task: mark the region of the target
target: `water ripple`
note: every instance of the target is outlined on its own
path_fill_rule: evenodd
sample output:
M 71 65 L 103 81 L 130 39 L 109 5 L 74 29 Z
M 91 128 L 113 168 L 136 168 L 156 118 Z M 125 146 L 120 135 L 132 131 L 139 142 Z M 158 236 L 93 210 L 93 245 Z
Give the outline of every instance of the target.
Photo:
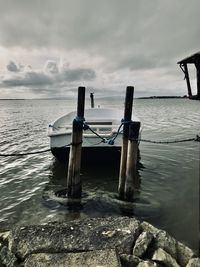
M 198 187 L 200 145 L 196 142 L 168 145 L 140 143 L 141 164 L 144 166 L 139 170 L 140 186 L 138 192 L 138 197 L 145 197 L 160 202 L 161 210 L 158 215 L 146 218 L 152 223 L 166 229 L 181 240 L 188 242 L 192 248 L 196 248 L 197 233 L 193 230 L 188 238 L 187 232 L 188 224 L 192 224 L 196 230 L 196 220 L 199 208 L 198 203 L 199 196 Z M 70 220 L 76 218 L 84 218 L 96 208 L 92 206 L 90 212 L 84 211 L 72 213 L 58 204 L 47 203 L 43 198 L 43 193 L 50 188 L 61 188 L 66 186 L 66 166 L 54 161 L 50 152 L 45 154 L 31 155 L 24 157 L 0 157 L 0 225 L 29 223 L 47 222 L 53 220 Z M 28 100 L 24 101 L 1 101 L 0 132 L 1 138 L 0 143 L 1 153 L 16 153 L 34 151 L 49 148 L 49 142 L 46 132 L 47 125 L 58 117 L 74 109 L 77 101 L 51 100 Z M 162 100 L 135 100 L 134 105 L 134 112 L 141 119 L 143 127 L 142 138 L 154 140 L 172 140 L 193 137 L 200 132 L 199 118 L 200 108 L 199 102 L 182 99 Z M 107 167 L 103 168 L 99 166 L 90 166 L 90 169 L 82 169 L 82 177 L 85 190 L 104 190 L 112 192 L 116 192 L 118 184 L 118 169 Z M 123 103 L 119 100 L 104 100 L 103 106 L 108 107 L 112 106 L 123 109 Z M 106 211 L 102 210 L 94 213 L 99 216 L 103 216 Z M 109 210 L 107 214 L 115 213 Z M 96 102 L 101 105 L 100 100 Z M 179 232 L 177 224 L 181 230 Z

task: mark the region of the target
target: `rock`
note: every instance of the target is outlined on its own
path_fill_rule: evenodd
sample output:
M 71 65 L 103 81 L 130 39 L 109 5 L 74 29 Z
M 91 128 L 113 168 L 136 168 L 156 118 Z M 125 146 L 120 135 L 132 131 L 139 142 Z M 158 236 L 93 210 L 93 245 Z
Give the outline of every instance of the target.
M 1 249 L 0 254 L 0 264 L 2 264 L 4 266 L 8 267 L 12 267 L 16 266 L 17 260 L 17 259 L 14 254 L 10 252 L 6 246 L 5 246 Z
M 10 235 L 10 231 L 4 231 L 6 232 L 1 232 L 0 235 L 0 242 L 5 245 L 9 244 L 8 243 L 9 235 Z
M 176 259 L 177 263 L 181 266 L 186 266 L 189 260 L 195 256 L 194 252 L 189 248 L 180 242 L 179 242 L 169 235 L 166 231 L 160 230 L 150 224 L 146 222 L 141 222 L 141 227 L 144 231 L 148 231 L 152 233 L 155 238 L 154 249 L 161 248 L 171 255 L 172 257 Z
M 92 267 L 96 266 L 103 267 L 119 267 L 121 266 L 118 260 L 115 250 L 96 250 L 98 251 L 94 251 L 75 253 L 65 253 L 49 254 L 41 253 L 37 254 L 33 254 L 27 257 L 24 267 L 52 267 L 50 266 L 63 267 L 67 266 L 74 267 Z
M 158 266 L 157 263 L 147 260 L 145 261 L 143 261 L 138 264 L 137 267 L 157 267 Z
M 191 258 L 195 257 L 195 255 L 193 251 L 189 248 L 180 242 L 177 242 L 176 246 L 177 254 L 177 262 L 182 266 L 186 266 L 188 262 Z
M 138 266 L 138 265 L 141 261 L 141 259 L 133 255 L 121 254 L 120 256 L 120 260 L 123 267 L 134 267 Z
M 200 267 L 200 258 L 193 258 L 192 260 L 191 258 L 186 266 L 187 267 Z
M 133 218 L 123 217 L 110 217 L 108 218 L 97 218 L 73 221 L 66 223 L 58 223 L 46 225 L 41 225 L 20 227 L 16 228 L 11 232 L 11 236 L 9 240 L 9 249 L 21 259 L 23 260 L 27 255 L 35 253 L 43 253 L 74 252 L 78 252 L 105 249 L 112 249 L 116 248 L 119 254 L 130 254 L 132 246 L 139 234 L 139 230 L 140 222 Z
M 180 267 L 180 266 L 173 257 L 161 248 L 158 248 L 154 253 L 152 259 L 153 260 L 154 260 L 161 263 L 162 264 L 164 264 L 164 266 L 169 267 Z
M 141 227 L 143 230 L 148 231 L 153 234 L 154 238 L 154 249 L 162 248 L 164 250 L 176 259 L 177 257 L 177 241 L 166 232 L 167 231 L 157 229 L 157 228 L 146 222 L 142 222 L 144 223 L 141 223 Z
M 133 249 L 133 255 L 134 255 L 141 258 L 147 250 L 153 238 L 153 234 L 149 232 L 142 232 L 136 241 L 136 242 Z
M 177 249 L 176 244 L 177 246 L 177 241 L 166 232 L 167 231 L 160 230 L 156 236 L 156 246 L 157 248 L 161 248 L 168 253 L 174 258 L 176 259 L 177 257 Z
M 152 233 L 155 238 L 156 236 L 159 232 L 160 230 L 147 222 L 146 223 L 145 221 L 141 223 L 141 229 L 144 231 Z

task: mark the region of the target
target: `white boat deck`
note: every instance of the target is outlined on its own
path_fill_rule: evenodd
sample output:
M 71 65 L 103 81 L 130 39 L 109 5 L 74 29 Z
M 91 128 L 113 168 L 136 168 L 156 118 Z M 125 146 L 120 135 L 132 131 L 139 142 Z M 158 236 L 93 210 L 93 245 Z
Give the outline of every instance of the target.
M 89 125 L 92 130 L 91 131 L 88 129 L 83 132 L 83 147 L 94 146 L 95 144 L 103 147 L 111 145 L 101 142 L 100 143 L 101 139 L 94 134 L 93 131 L 102 137 L 102 138 L 111 139 L 115 137 L 121 124 L 121 120 L 123 117 L 123 111 L 118 109 L 98 108 L 85 109 L 85 124 Z M 71 142 L 72 126 L 73 121 L 76 116 L 76 112 L 74 111 L 59 118 L 49 125 L 48 130 L 48 135 L 50 138 L 50 144 L 51 148 L 54 147 L 63 147 Z M 122 131 L 120 131 L 115 141 L 114 146 L 121 147 L 121 137 Z M 139 121 L 137 117 L 133 117 L 132 120 Z

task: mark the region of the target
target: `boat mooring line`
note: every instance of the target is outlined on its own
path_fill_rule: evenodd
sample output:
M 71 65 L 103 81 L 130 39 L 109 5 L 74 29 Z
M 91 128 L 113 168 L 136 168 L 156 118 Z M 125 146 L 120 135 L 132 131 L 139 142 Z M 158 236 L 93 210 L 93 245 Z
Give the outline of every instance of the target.
M 1 158 L 2 157 L 15 156 L 23 156 L 35 154 L 45 153 L 51 151 L 51 149 L 45 149 L 47 150 L 33 151 L 35 152 L 20 153 L 16 153 L 6 154 L 2 154 L 0 153 Z
M 197 134 L 195 138 L 193 138 L 183 139 L 167 141 L 156 141 L 145 139 L 137 139 L 139 140 L 138 141 L 150 143 L 159 144 L 168 144 L 179 143 L 184 142 L 195 141 L 200 142 L 200 136 L 198 135 Z M 138 140 L 133 140 L 133 141 L 137 141 Z
M 177 143 L 188 142 L 193 141 L 200 142 L 200 136 L 198 135 L 194 138 L 183 139 L 167 141 L 158 141 L 146 139 L 135 139 L 132 141 L 147 142 L 145 143 L 162 144 L 172 144 Z M 49 152 L 52 150 L 50 149 L 47 149 L 43 150 L 31 152 L 23 153 L 16 153 L 4 154 L 0 153 L 0 157 L 18 156 L 22 156 L 38 154 Z M 90 128 L 86 128 L 92 131 L 95 134 L 102 140 L 101 142 L 107 143 L 111 145 L 113 145 L 115 140 L 120 132 L 120 130 L 123 124 L 122 123 L 118 129 L 116 136 L 113 138 L 108 140 L 102 137 L 97 133 L 94 131 L 87 125 Z M 73 145 L 80 145 L 78 144 L 70 143 L 65 146 L 64 146 L 61 148 L 67 147 Z M 111 142 L 112 140 L 113 142 L 113 143 Z
M 140 139 L 142 138 L 136 139 L 131 140 L 133 141 L 144 142 L 148 143 L 161 144 L 169 144 L 185 142 L 194 141 L 200 142 L 200 137 L 199 135 L 195 135 L 197 136 L 193 138 L 183 139 L 164 141 L 160 141 L 145 139 Z M 124 121 L 122 118 L 122 122 L 119 127 L 116 134 L 113 138 L 109 139 L 104 138 L 101 136 L 96 132 L 92 129 L 91 129 L 89 125 L 84 123 L 83 129 L 85 130 L 89 130 L 102 140 L 102 142 L 107 143 L 111 145 L 114 145 L 114 142 L 115 140 L 118 136 L 120 132 L 121 128 L 124 124 L 128 124 L 131 122 L 129 121 Z

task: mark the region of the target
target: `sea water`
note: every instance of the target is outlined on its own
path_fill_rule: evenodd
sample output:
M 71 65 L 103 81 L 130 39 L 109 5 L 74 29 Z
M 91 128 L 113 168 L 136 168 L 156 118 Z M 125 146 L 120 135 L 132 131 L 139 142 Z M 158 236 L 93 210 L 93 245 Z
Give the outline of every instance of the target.
M 198 249 L 199 229 L 199 187 L 200 143 L 193 141 L 182 143 L 166 144 L 140 143 L 140 160 L 139 175 L 140 181 L 138 192 L 138 199 L 148 199 L 150 204 L 146 209 L 136 208 L 134 215 L 141 220 L 145 220 L 167 231 L 179 240 L 196 250 Z M 67 221 L 79 218 L 102 216 L 116 216 L 125 215 L 119 210 L 113 209 L 108 205 L 88 205 L 80 210 L 69 210 L 64 206 L 45 197 L 49 189 L 60 189 L 66 187 L 67 164 L 61 164 L 49 153 L 19 157 L 0 157 L 0 228 L 8 228 L 13 225 L 40 223 L 46 223 L 50 221 Z M 58 117 L 76 109 L 76 100 L 55 100 L 0 100 L 0 152 L 5 154 L 12 153 L 30 152 L 49 148 L 49 139 L 47 135 L 47 126 Z M 157 141 L 177 140 L 195 137 L 196 134 L 200 134 L 200 125 L 199 121 L 200 109 L 200 102 L 186 99 L 135 99 L 133 112 L 140 118 L 142 125 L 142 138 Z M 106 165 L 102 166 L 100 161 L 97 165 L 82 166 L 81 176 L 83 183 L 83 190 L 93 192 L 94 196 L 97 189 L 106 192 L 117 192 L 119 166 Z M 123 98 L 103 98 L 96 100 L 96 104 L 105 107 L 112 107 L 123 110 Z

